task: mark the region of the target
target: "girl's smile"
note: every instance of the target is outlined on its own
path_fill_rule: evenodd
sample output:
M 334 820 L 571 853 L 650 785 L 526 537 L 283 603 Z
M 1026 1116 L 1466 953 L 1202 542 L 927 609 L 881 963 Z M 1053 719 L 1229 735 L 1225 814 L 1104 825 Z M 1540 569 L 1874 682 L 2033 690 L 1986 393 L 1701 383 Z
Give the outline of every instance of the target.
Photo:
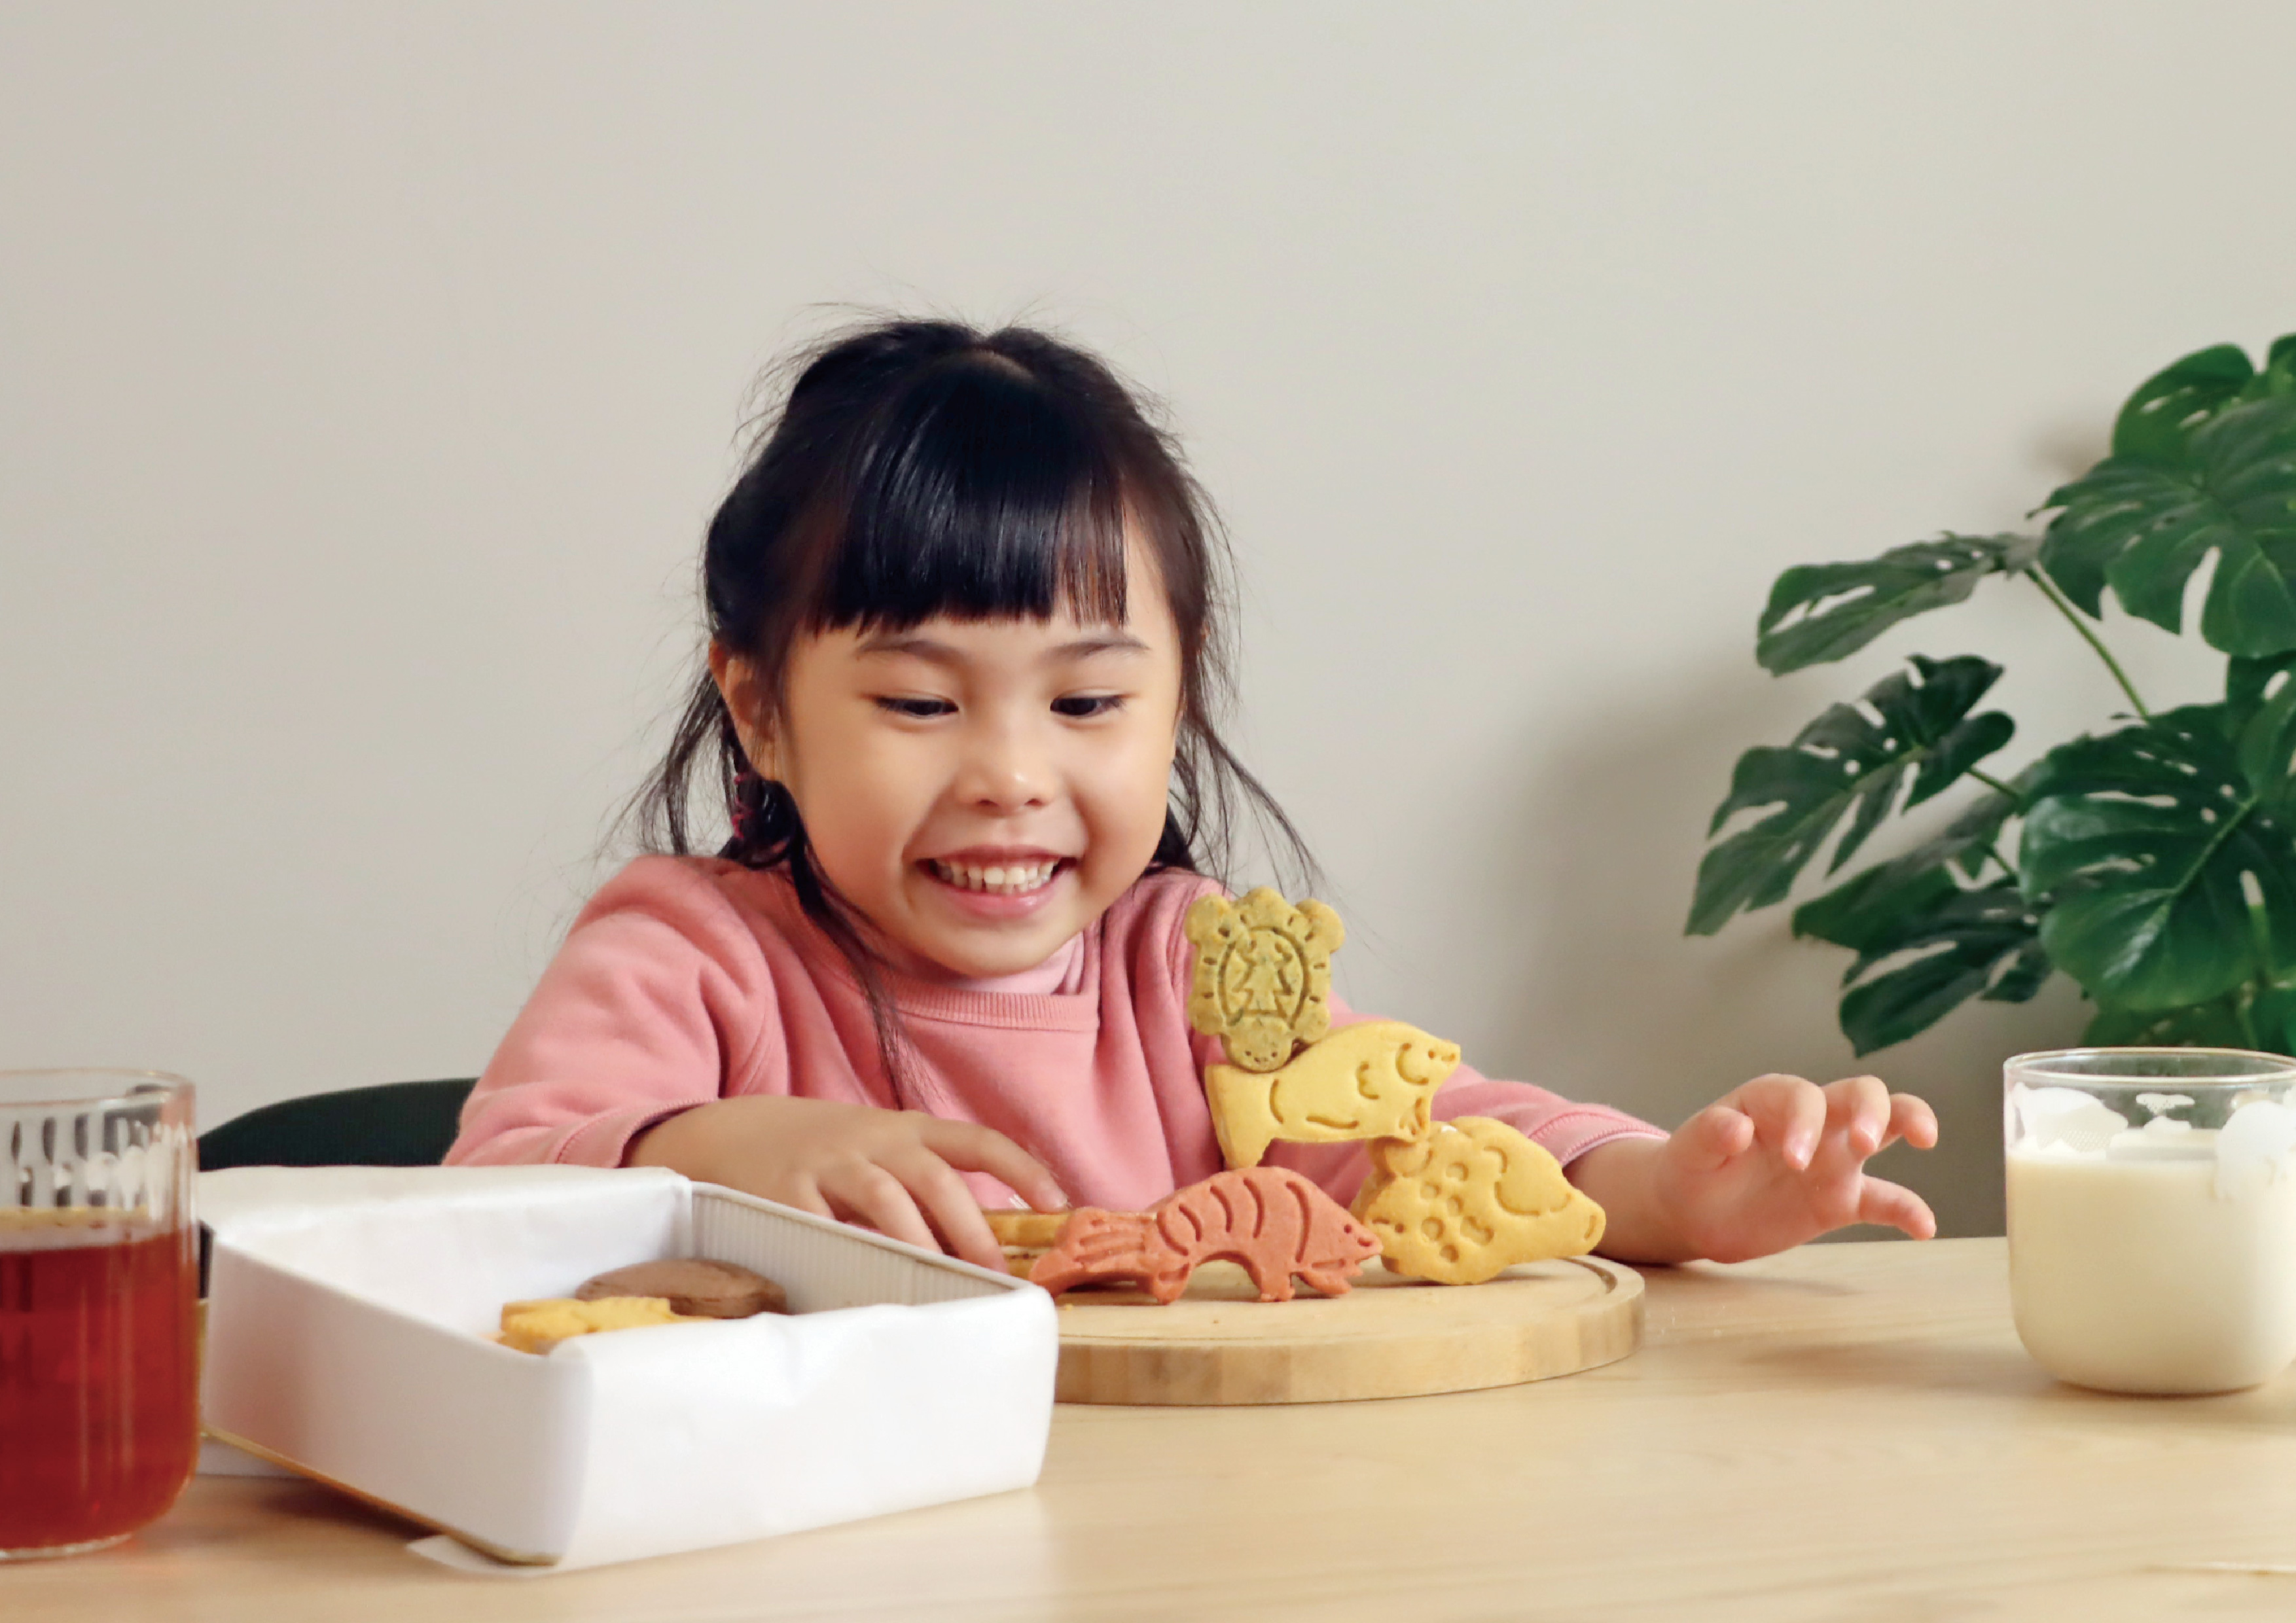
M 997 848 L 977 848 L 947 857 L 924 859 L 923 866 L 931 876 L 959 894 L 953 899 L 987 917 L 1019 917 L 1047 900 L 1054 884 L 1074 867 L 1074 858 L 1039 850 Z

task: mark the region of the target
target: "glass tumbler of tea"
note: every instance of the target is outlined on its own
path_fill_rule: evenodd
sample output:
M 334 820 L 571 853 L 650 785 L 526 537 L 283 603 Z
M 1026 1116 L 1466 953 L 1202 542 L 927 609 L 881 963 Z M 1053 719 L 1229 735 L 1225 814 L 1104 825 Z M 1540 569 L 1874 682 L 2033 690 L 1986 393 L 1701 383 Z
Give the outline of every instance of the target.
M 129 1070 L 0 1071 L 0 1562 L 76 1553 L 115 1545 L 166 1512 L 193 1471 L 197 1442 L 196 1335 L 197 1241 L 193 1214 L 193 1086 L 178 1078 Z

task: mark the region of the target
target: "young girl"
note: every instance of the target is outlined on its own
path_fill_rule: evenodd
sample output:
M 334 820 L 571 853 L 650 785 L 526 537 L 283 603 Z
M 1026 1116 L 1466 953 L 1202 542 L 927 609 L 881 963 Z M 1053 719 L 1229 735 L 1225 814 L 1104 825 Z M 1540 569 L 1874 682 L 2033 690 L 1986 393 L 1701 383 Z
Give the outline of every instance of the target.
M 1199 1078 L 1216 1049 L 1185 1018 L 1193 955 L 1180 922 L 1221 868 L 1233 806 L 1245 796 L 1299 848 L 1288 821 L 1221 742 L 1223 557 L 1206 501 L 1164 438 L 1103 364 L 1037 332 L 903 321 L 852 333 L 811 357 L 770 433 L 709 526 L 703 565 L 709 660 L 643 808 L 669 852 L 632 863 L 585 908 L 471 1097 L 449 1161 L 662 1165 L 996 1267 L 1002 1258 L 980 1206 L 1143 1208 L 1222 1166 Z M 1604 1251 L 1632 1261 L 1753 1258 L 1857 1221 L 1933 1233 L 1924 1202 L 1862 1168 L 1887 1143 L 1935 1141 L 1929 1107 L 1866 1076 L 1821 1087 L 1781 1075 L 1749 1081 L 1669 1135 L 1627 1115 L 1460 1068 L 1435 1099 L 1436 1114 L 1496 1116 L 1546 1146 L 1609 1215 Z M 1348 1201 L 1367 1168 L 1362 1145 L 1279 1145 L 1270 1154 Z M 691 855 L 688 788 L 696 767 L 713 768 L 734 833 L 716 857 Z

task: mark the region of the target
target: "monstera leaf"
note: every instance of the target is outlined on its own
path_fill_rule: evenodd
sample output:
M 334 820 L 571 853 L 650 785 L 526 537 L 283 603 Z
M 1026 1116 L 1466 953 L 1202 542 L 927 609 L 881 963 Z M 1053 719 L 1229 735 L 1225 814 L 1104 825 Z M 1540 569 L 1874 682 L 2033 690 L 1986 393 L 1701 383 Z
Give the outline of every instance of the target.
M 2233 658 L 2227 661 L 2226 675 L 2226 709 L 2228 727 L 2236 732 L 2243 727 L 2284 684 L 2283 673 L 2296 673 L 2296 650 L 2262 659 Z
M 2136 1014 L 2212 1003 L 2249 981 L 2268 985 L 2296 963 L 2296 840 L 2287 811 L 2290 747 L 2296 735 L 2296 690 L 2284 688 L 2234 737 L 2223 705 L 2193 706 L 2059 747 L 2040 762 L 2022 832 L 2020 866 L 2027 896 L 2051 898 L 2039 933 L 2052 961 L 2072 975 L 2101 1006 Z
M 1987 575 L 2022 570 L 2034 561 L 2040 541 L 2013 535 L 1972 537 L 1949 534 L 1933 541 L 1898 546 L 1868 561 L 1792 567 L 1778 577 L 1759 623 L 1757 657 L 1763 668 L 1777 675 L 1842 658 L 1861 649 L 1887 629 L 1919 613 L 1964 601 Z
M 1841 927 L 1851 908 L 1844 898 L 1854 885 L 1859 888 L 1860 907 L 1887 907 L 1902 887 L 1911 887 L 1932 872 L 1948 869 L 1972 881 L 1981 878 L 1988 861 L 2008 869 L 1994 845 L 2005 824 L 2025 805 L 2026 788 L 2037 771 L 2030 766 L 2001 790 L 1990 789 L 1964 807 L 1940 832 L 1906 852 L 1870 869 L 1845 885 L 1807 904 L 1795 915 L 1796 932 L 1835 939 L 1824 930 Z
M 2194 571 L 2211 553 L 2218 559 L 2199 624 L 2204 640 L 2229 654 L 2254 658 L 2296 649 L 2296 394 L 2279 392 L 2227 406 L 2190 430 L 2179 456 L 2157 460 L 2159 435 L 2148 428 L 2144 455 L 2110 455 L 2083 478 L 2055 491 L 2044 506 L 2061 510 L 2047 529 L 2040 561 L 2067 596 L 2095 618 L 2108 584 L 2126 611 L 2173 632 L 2180 630 L 2185 588 Z
M 1795 910 L 1794 934 L 1849 947 L 1859 955 L 1844 976 L 1840 1024 L 1860 1056 L 1916 1035 L 1971 996 L 2003 1002 L 2023 1002 L 2034 996 L 2053 968 L 2038 939 L 2038 914 L 2007 871 L 1984 886 L 1964 886 L 1954 875 L 1974 877 L 1998 860 L 1993 843 L 2021 802 L 2017 796 L 1989 790 L 1956 816 L 1943 832 L 1902 856 L 1865 870 L 1837 888 Z
M 2258 388 L 2259 373 L 2237 345 L 2218 345 L 2183 357 L 2141 384 L 2122 407 L 2113 428 L 2111 449 L 2115 457 L 2173 465 L 2183 461 L 2193 430 L 2223 409 L 2245 398 L 2260 398 L 2270 387 Z M 2276 346 L 2266 373 L 2273 372 L 2290 340 L 2283 338 Z
M 1797 931 L 1853 947 L 1859 955 L 1845 975 L 1839 1018 L 1858 1055 L 1911 1037 L 1971 997 L 2022 1003 L 2035 995 L 2053 967 L 2038 937 L 2039 914 L 2010 876 L 1981 887 L 1962 889 L 1937 869 L 1917 890 L 1899 891 L 1890 912 L 1866 911 L 1847 930 L 1808 928 L 1807 908 L 1796 915 Z M 1874 975 L 1878 966 L 1901 959 L 1894 967 Z M 1871 880 L 1878 869 L 1857 877 Z
M 2109 1005 L 2099 1009 L 2082 1037 L 2085 1043 L 2101 1045 L 2187 1046 L 2225 1046 L 2289 1052 L 2289 994 L 2274 990 L 2269 996 L 2259 996 L 2252 988 L 2244 988 L 2209 1003 L 2166 1010 L 2134 1011 Z
M 2234 1045 L 2296 1053 L 2296 333 L 2273 343 L 2260 367 L 2229 344 L 2189 354 L 2144 381 L 2114 420 L 2109 455 L 2036 510 L 2052 516 L 2042 537 L 1946 535 L 1858 562 L 1802 566 L 1778 577 L 1758 624 L 1758 660 L 1777 674 L 1844 658 L 1909 618 L 1967 600 L 1988 575 L 2023 573 L 2042 587 L 2115 678 L 2141 721 L 2068 743 L 1966 806 L 1944 830 L 1898 857 L 1866 866 L 1794 911 L 1794 933 L 1849 948 L 1841 1022 L 1861 1054 L 1911 1037 L 1968 998 L 2022 1002 L 2062 967 L 2096 1004 L 2091 1042 Z M 1710 934 L 1735 914 L 1780 902 L 1830 840 L 1839 871 L 1893 810 L 1937 794 L 2009 740 L 2009 719 L 1974 709 L 1999 671 L 1983 660 L 1915 660 L 1912 668 L 1822 714 L 1787 747 L 1747 750 L 1711 824 L 1687 929 Z M 2206 571 L 2197 631 L 2228 658 L 2222 702 L 2152 716 L 2120 662 L 2091 627 L 2109 591 L 2128 612 L 2177 632 L 2194 575 Z
M 1779 902 L 1846 814 L 1852 819 L 1835 848 L 1830 871 L 1839 869 L 1898 804 L 1917 805 L 1959 778 L 1972 766 L 2009 742 L 2014 725 L 2001 712 L 1969 713 L 2000 674 L 2000 668 L 1972 655 L 1939 661 L 1915 655 L 1912 672 L 1896 672 L 1867 691 L 1857 704 L 1832 705 L 1785 747 L 1758 747 L 1745 752 L 1736 764 L 1730 793 L 1712 816 L 1710 835 L 1740 812 L 1767 807 L 1775 809 L 1710 848 L 1701 864 L 1688 929 L 1693 933 L 1713 934 L 1736 912 Z

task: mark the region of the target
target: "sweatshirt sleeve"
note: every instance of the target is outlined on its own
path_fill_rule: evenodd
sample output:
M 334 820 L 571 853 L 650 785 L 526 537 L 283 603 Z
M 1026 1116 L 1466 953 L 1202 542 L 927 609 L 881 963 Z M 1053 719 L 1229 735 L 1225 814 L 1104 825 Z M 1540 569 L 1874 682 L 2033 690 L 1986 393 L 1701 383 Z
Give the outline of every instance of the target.
M 675 859 L 650 857 L 634 864 L 606 886 L 584 910 L 483 1073 L 465 1106 L 447 1164 L 567 1163 L 609 1167 L 620 1165 L 633 1136 L 669 1115 L 722 1096 L 729 1077 L 744 1075 L 775 1016 L 765 954 L 737 911 L 701 870 Z
M 1574 1102 L 1529 1083 L 1489 1078 L 1463 1062 L 1434 1096 L 1432 1110 L 1437 1120 L 1475 1115 L 1502 1120 L 1551 1152 L 1565 1167 L 1594 1148 L 1627 1137 L 1668 1137 L 1666 1130 L 1608 1106 Z M 1343 1203 L 1350 1202 L 1369 1169 L 1367 1152 L 1361 1143 L 1320 1144 L 1276 1143 L 1266 1160 L 1303 1173 Z M 1333 1029 L 1374 1017 L 1353 1012 L 1335 993 L 1330 1000 Z

